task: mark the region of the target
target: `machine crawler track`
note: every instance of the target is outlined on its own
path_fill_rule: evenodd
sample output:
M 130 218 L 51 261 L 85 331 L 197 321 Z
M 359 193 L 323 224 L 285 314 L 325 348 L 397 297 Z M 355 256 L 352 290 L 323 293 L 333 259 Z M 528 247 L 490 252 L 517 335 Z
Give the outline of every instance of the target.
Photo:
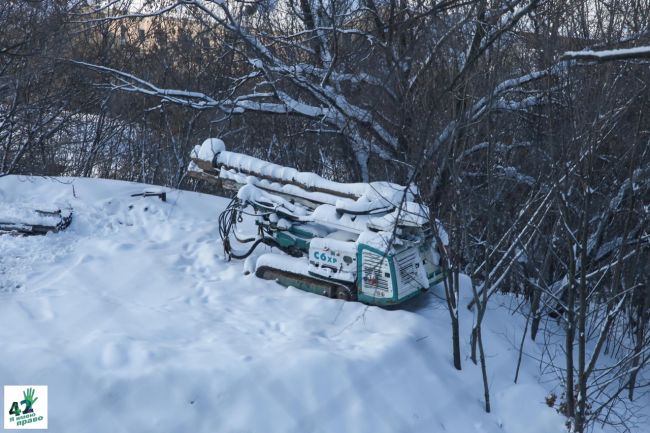
M 311 276 L 295 273 L 274 268 L 267 266 L 262 266 L 257 268 L 255 275 L 260 278 L 276 281 L 283 286 L 293 286 L 302 290 L 332 298 L 349 301 L 357 299 L 354 288 L 340 283 Z

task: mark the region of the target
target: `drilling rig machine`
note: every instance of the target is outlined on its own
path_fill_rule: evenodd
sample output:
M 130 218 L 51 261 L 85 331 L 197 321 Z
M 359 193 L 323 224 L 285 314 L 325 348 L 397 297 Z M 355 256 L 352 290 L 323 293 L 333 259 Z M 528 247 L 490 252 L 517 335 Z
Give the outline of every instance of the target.
M 188 170 L 189 176 L 211 182 L 237 193 L 219 218 L 219 228 L 227 258 L 246 259 L 260 243 L 276 248 L 256 258 L 254 269 L 257 277 L 274 280 L 285 286 L 292 286 L 306 291 L 344 300 L 357 300 L 370 305 L 386 306 L 399 304 L 422 293 L 443 278 L 439 249 L 445 247 L 447 235 L 437 222 L 435 237 L 427 208 L 417 201 L 418 193 L 414 186 L 406 187 L 387 182 L 355 183 L 340 183 L 327 180 L 313 173 L 302 172 L 238 153 L 226 151 L 222 140 L 211 138 L 193 149 Z M 254 218 L 258 233 L 242 234 L 236 227 L 246 217 Z M 245 249 L 238 245 L 239 254 L 232 245 L 236 244 L 252 244 Z

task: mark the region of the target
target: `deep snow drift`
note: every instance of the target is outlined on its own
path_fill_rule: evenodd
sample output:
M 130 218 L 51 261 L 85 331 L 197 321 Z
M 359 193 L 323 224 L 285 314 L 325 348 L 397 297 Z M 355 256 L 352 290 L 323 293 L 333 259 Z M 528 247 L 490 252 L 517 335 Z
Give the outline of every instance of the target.
M 463 358 L 463 372 L 452 369 L 449 319 L 439 288 L 398 310 L 390 311 L 357 303 L 332 300 L 243 274 L 244 262 L 224 262 L 215 219 L 228 200 L 213 196 L 169 190 L 167 202 L 130 195 L 156 189 L 142 184 L 90 179 L 48 179 L 11 176 L 0 178 L 0 201 L 4 205 L 51 202 L 70 204 L 74 211 L 73 224 L 64 232 L 33 237 L 0 236 L 0 384 L 40 384 L 49 386 L 49 425 L 52 432 L 297 432 L 373 432 L 474 432 L 543 433 L 563 431 L 563 419 L 543 402 L 548 390 L 537 383 L 537 364 L 525 358 L 519 384 L 512 383 L 517 355 L 511 323 L 517 319 L 502 309 L 490 310 L 485 335 L 494 413 L 484 414 L 480 369 Z M 464 355 L 469 352 L 467 342 L 472 319 L 466 311 L 462 325 Z

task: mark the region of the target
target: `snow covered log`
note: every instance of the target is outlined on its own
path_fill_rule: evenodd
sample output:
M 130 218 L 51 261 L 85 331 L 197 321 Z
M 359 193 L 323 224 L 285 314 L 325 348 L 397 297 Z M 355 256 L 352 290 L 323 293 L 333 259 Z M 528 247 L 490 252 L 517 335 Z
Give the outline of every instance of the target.
M 2 207 L 0 210 L 0 234 L 9 233 L 24 235 L 44 235 L 50 232 L 58 232 L 65 229 L 70 225 L 72 218 L 72 213 L 71 209 L 44 209 L 16 208 Z
M 284 196 L 291 200 L 297 200 L 312 209 L 322 204 L 334 205 L 342 211 L 351 213 L 364 212 L 386 208 L 395 208 L 403 202 L 413 202 L 418 194 L 418 189 L 414 186 L 407 187 L 388 182 L 354 183 L 342 183 L 329 180 L 311 172 L 301 172 L 294 168 L 282 166 L 240 153 L 226 151 L 223 142 L 218 139 L 208 139 L 201 145 L 194 148 L 190 155 L 191 161 L 188 167 L 188 175 L 197 179 L 204 180 L 230 190 L 237 191 L 243 185 L 252 184 L 265 191 Z

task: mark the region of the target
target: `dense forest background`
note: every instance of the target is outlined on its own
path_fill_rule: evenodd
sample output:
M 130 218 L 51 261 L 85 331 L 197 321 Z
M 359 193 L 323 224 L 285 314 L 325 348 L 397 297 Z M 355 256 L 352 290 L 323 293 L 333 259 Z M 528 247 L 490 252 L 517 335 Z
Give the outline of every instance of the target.
M 480 330 L 492 295 L 498 291 L 516 295 L 520 306 L 512 313 L 526 316 L 525 338 L 545 343 L 561 342 L 562 351 L 550 351 L 537 363 L 557 379 L 558 390 L 547 402 L 565 415 L 571 431 L 585 432 L 597 421 L 623 431 L 636 426 L 635 401 L 649 389 L 650 333 L 650 2 L 646 0 L 250 0 L 153 0 L 149 1 L 11 0 L 0 2 L 0 176 L 12 174 L 103 177 L 208 191 L 212 188 L 185 175 L 191 149 L 208 137 L 222 137 L 228 148 L 340 181 L 387 180 L 418 185 L 424 201 L 449 232 L 451 244 L 444 258 L 450 271 L 444 285 L 451 322 L 453 364 L 462 369 L 458 335 L 458 273 L 471 275 L 475 284 L 471 361 L 487 366 Z M 489 379 L 485 376 L 484 400 L 489 412 Z

